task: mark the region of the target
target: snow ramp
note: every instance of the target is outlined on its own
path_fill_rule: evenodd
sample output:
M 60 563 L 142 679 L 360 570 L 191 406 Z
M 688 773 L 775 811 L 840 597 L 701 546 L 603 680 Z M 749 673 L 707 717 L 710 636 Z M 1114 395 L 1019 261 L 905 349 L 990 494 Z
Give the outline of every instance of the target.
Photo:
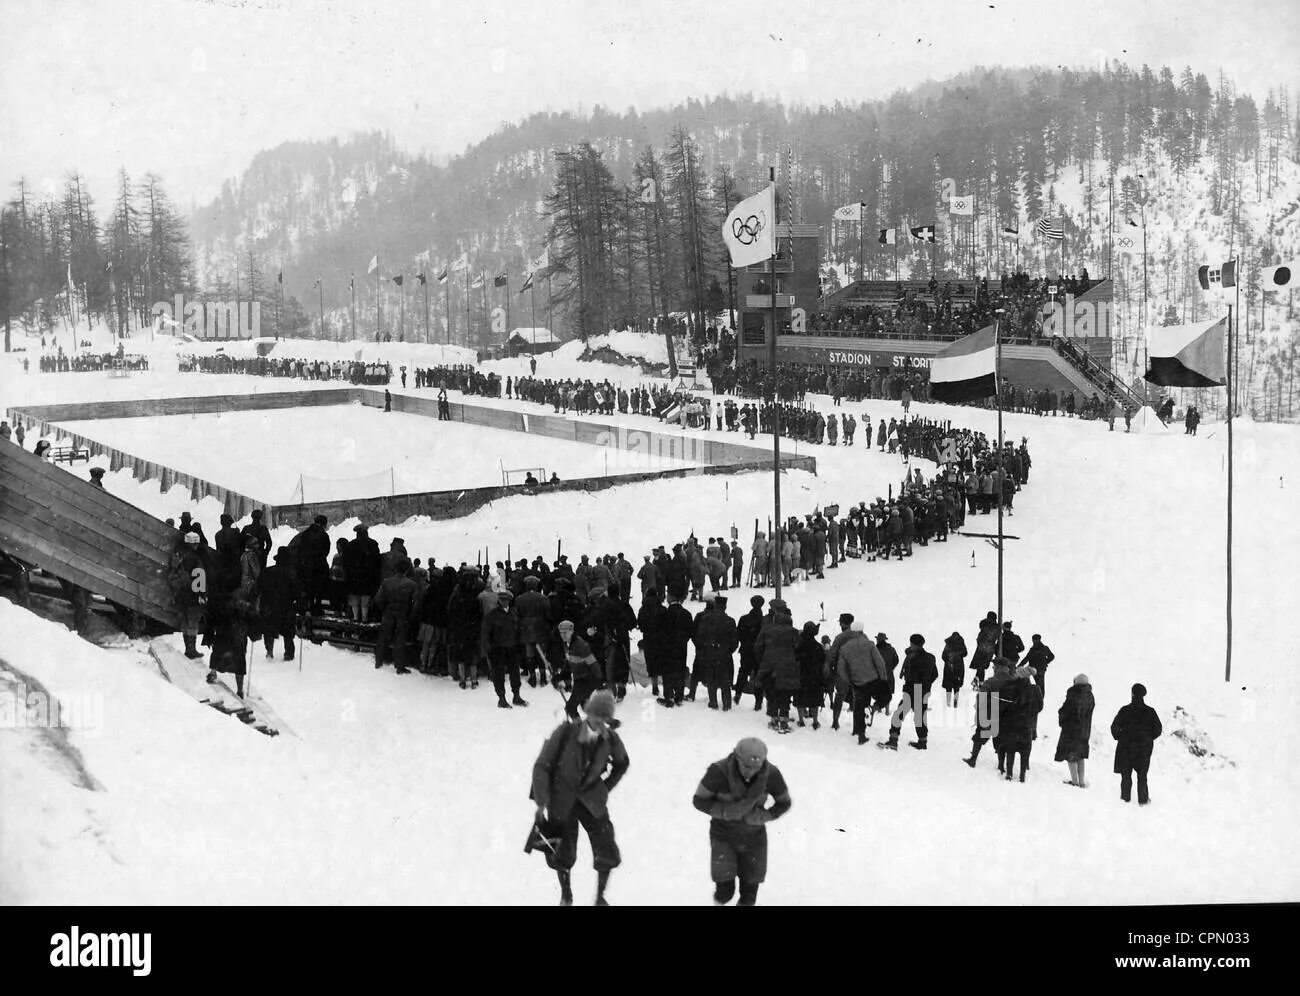
M 123 500 L 38 457 L 16 445 L 0 442 L 0 550 L 174 630 L 180 627 L 168 581 L 169 559 L 176 542 L 176 530 Z

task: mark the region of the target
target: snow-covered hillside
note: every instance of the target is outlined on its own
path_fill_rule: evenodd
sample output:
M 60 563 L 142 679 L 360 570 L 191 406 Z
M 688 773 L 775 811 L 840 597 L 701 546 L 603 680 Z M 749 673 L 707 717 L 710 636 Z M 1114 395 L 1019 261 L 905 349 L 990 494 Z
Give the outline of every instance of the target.
M 771 737 L 749 705 L 722 715 L 699 703 L 666 713 L 638 688 L 620 709 L 633 766 L 611 801 L 625 864 L 613 875 L 614 904 L 689 904 L 709 902 L 707 823 L 689 801 L 703 770 L 744 735 L 764 736 L 790 785 L 795 808 L 771 829 L 771 868 L 760 901 L 785 904 L 1038 903 L 1236 902 L 1293 899 L 1300 888 L 1290 838 L 1300 793 L 1290 768 L 1300 746 L 1292 713 L 1300 682 L 1296 599 L 1300 536 L 1292 493 L 1300 484 L 1300 448 L 1294 427 L 1237 423 L 1234 681 L 1224 682 L 1224 446 L 1223 426 L 1205 422 L 1200 435 L 1107 433 L 1104 423 L 1007 415 L 1008 438 L 1028 437 L 1034 470 L 1009 522 L 1005 614 L 1025 637 L 1040 632 L 1056 653 L 1027 785 L 998 780 L 987 751 L 974 773 L 959 762 L 970 746 L 969 695 L 957 711 L 934 709 L 929 752 L 882 752 L 824 727 Z M 11 722 L 0 733 L 0 901 L 23 903 L 554 903 L 554 877 L 521 849 L 533 808 L 527 798 L 531 762 L 562 707 L 554 689 L 523 689 L 531 708 L 498 711 L 489 685 L 470 693 L 445 680 L 375 671 L 368 656 L 309 644 L 294 664 L 251 655 L 252 683 L 298 735 L 267 739 L 163 682 L 139 642 L 106 650 L 0 601 L 0 703 L 41 683 L 85 721 L 64 743 Z M 400 534 L 414 556 L 473 562 L 482 547 L 528 554 L 625 552 L 634 563 L 653 545 L 738 530 L 744 539 L 770 514 L 770 477 L 752 475 L 644 484 L 593 494 L 511 498 L 449 523 L 421 520 L 371 529 L 381 546 Z M 996 603 L 995 551 L 982 539 L 956 536 L 901 563 L 852 563 L 786 592 L 797 624 L 850 611 L 901 647 L 917 631 L 935 652 L 955 628 L 971 643 L 975 622 Z M 11 356 L 0 361 L 0 400 L 12 403 L 299 388 L 299 383 L 157 371 L 118 381 L 101 374 L 24 375 Z M 900 460 L 858 447 L 814 447 L 819 474 L 788 473 L 782 489 L 787 511 L 874 498 L 903 474 Z M 1119 802 L 1107 726 L 1137 680 L 1166 725 L 1152 764 L 1152 806 L 1142 809 Z M 1097 697 L 1087 791 L 1063 785 L 1064 766 L 1053 763 L 1056 708 L 1071 677 L 1088 673 Z M 189 508 L 207 525 L 219 511 L 112 474 L 109 489 L 161 515 Z M 992 411 L 922 405 L 918 412 L 993 432 Z M 900 415 L 897 405 L 877 401 L 851 408 L 876 420 Z M 584 842 L 575 876 L 580 901 L 593 885 Z M 553 355 L 542 360 L 557 377 L 588 367 Z M 519 372 L 527 360 L 507 360 L 494 367 Z M 352 521 L 329 524 L 333 536 L 350 532 Z M 81 769 L 99 790 L 78 787 Z M 742 612 L 748 589 L 728 607 Z

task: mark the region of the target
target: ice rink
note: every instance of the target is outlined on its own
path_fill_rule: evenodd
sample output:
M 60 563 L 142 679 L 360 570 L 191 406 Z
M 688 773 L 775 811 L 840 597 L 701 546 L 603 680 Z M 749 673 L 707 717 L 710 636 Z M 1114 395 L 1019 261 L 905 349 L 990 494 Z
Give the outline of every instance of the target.
M 537 468 L 566 480 L 582 477 L 615 476 L 695 466 L 691 461 L 663 455 L 635 452 L 394 412 L 387 413 L 355 404 L 316 408 L 65 422 L 60 426 L 129 453 L 214 482 L 269 503 L 296 502 L 301 481 L 304 502 L 502 485 L 502 469 Z M 521 483 L 521 475 L 512 475 L 511 483 Z

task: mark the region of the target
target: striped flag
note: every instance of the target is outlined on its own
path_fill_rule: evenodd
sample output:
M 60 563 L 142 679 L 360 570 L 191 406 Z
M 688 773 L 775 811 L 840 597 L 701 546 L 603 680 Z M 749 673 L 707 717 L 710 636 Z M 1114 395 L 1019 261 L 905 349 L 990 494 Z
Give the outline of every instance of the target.
M 449 267 L 444 267 L 436 278 L 439 284 L 446 282 L 449 272 Z
M 1063 225 L 1059 220 L 1053 221 L 1044 218 L 1039 220 L 1036 226 L 1036 230 L 1039 235 L 1050 240 L 1063 240 L 1064 236 Z
M 1001 230 L 1001 237 L 1005 239 L 1018 241 L 1020 237 L 1020 232 L 1018 227 L 1018 223 L 1003 226 Z
M 888 228 L 880 230 L 879 239 L 879 244 L 884 245 L 895 245 L 897 241 L 897 228 Z
M 1152 328 L 1148 330 L 1148 368 L 1143 376 L 1147 382 L 1162 386 L 1191 387 L 1217 387 L 1226 383 L 1225 362 L 1226 318 L 1193 324 Z
M 964 402 L 992 396 L 996 391 L 994 326 L 988 326 L 945 347 L 936 354 L 932 363 L 930 376 L 932 400 L 944 402 Z
M 533 285 L 533 273 L 529 272 L 526 276 L 525 280 L 520 288 L 519 293 L 521 294 L 530 289 Z

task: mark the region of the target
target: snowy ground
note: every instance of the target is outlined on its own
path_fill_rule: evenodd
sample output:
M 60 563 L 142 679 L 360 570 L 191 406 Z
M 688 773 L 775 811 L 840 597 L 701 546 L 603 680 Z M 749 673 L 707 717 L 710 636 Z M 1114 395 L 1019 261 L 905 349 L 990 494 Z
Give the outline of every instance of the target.
M 959 762 L 969 747 L 970 709 L 934 712 L 929 752 L 882 752 L 827 728 L 767 739 L 795 799 L 793 812 L 771 827 L 771 866 L 761 901 L 790 904 L 1243 902 L 1300 898 L 1291 834 L 1300 798 L 1290 763 L 1297 754 L 1297 568 L 1300 540 L 1294 493 L 1300 485 L 1300 438 L 1292 427 L 1237 423 L 1233 680 L 1224 682 L 1224 430 L 1204 423 L 1198 439 L 1175 433 L 1109 434 L 1104 424 L 1007 415 L 1007 437 L 1028 437 L 1034 461 L 1029 487 L 1017 499 L 1006 560 L 1006 614 L 1025 638 L 1040 632 L 1056 652 L 1028 784 L 999 781 L 987 751 L 974 773 Z M 553 689 L 524 690 L 533 707 L 499 712 L 487 684 L 475 694 L 438 679 L 374 671 L 365 655 L 311 645 L 293 665 L 252 656 L 252 682 L 300 736 L 267 739 L 189 699 L 157 677 L 139 643 L 105 650 L 0 601 L 0 657 L 89 717 L 69 738 L 102 791 L 74 788 L 65 755 L 31 730 L 0 729 L 0 902 L 553 904 L 555 881 L 537 857 L 523 855 L 530 764 L 561 708 Z M 483 545 L 530 554 L 625 552 L 636 564 L 651 545 L 738 528 L 744 538 L 770 514 L 770 477 L 749 475 L 629 486 L 595 494 L 510 498 L 454 522 L 415 521 L 371 530 L 381 546 L 400 533 L 413 555 L 470 563 Z M 752 710 L 712 713 L 702 703 L 666 714 L 638 689 L 621 710 L 632 769 L 611 800 L 624 860 L 609 893 L 614 904 L 708 903 L 707 819 L 689 805 L 703 769 L 746 734 L 768 735 Z M 900 648 L 918 631 L 935 652 L 955 628 L 972 644 L 974 623 L 996 603 L 995 551 L 981 539 L 955 538 L 901 563 L 854 563 L 786 593 L 797 623 L 852 611 Z M 158 372 L 123 382 L 92 374 L 23 375 L 10 360 L 0 370 L 0 403 L 203 393 L 300 385 Z M 874 497 L 902 475 L 900 460 L 858 447 L 817 448 L 819 475 L 786 474 L 783 505 L 791 512 Z M 1166 725 L 1153 759 L 1151 807 L 1121 804 L 1108 723 L 1139 679 Z M 1055 712 L 1071 677 L 1089 674 L 1098 700 L 1087 791 L 1063 785 L 1064 765 L 1054 764 Z M 163 503 L 172 516 L 190 503 L 119 476 L 109 487 L 147 508 Z M 991 432 L 992 412 L 920 405 L 919 411 Z M 584 841 L 575 877 L 580 899 L 593 885 Z M 898 405 L 874 402 L 852 408 L 876 419 L 898 415 Z M 555 376 L 581 375 L 584 365 L 553 359 Z M 215 523 L 216 510 L 197 506 L 196 516 Z
M 297 409 L 63 422 L 61 427 L 130 453 L 206 479 L 273 504 L 285 504 L 293 500 L 315 501 L 502 485 L 502 469 L 538 468 L 541 481 L 556 472 L 561 479 L 610 476 L 694 466 L 692 462 L 663 455 L 617 449 L 395 412 L 387 413 L 357 404 Z M 522 483 L 522 475 L 515 475 L 510 483 Z

